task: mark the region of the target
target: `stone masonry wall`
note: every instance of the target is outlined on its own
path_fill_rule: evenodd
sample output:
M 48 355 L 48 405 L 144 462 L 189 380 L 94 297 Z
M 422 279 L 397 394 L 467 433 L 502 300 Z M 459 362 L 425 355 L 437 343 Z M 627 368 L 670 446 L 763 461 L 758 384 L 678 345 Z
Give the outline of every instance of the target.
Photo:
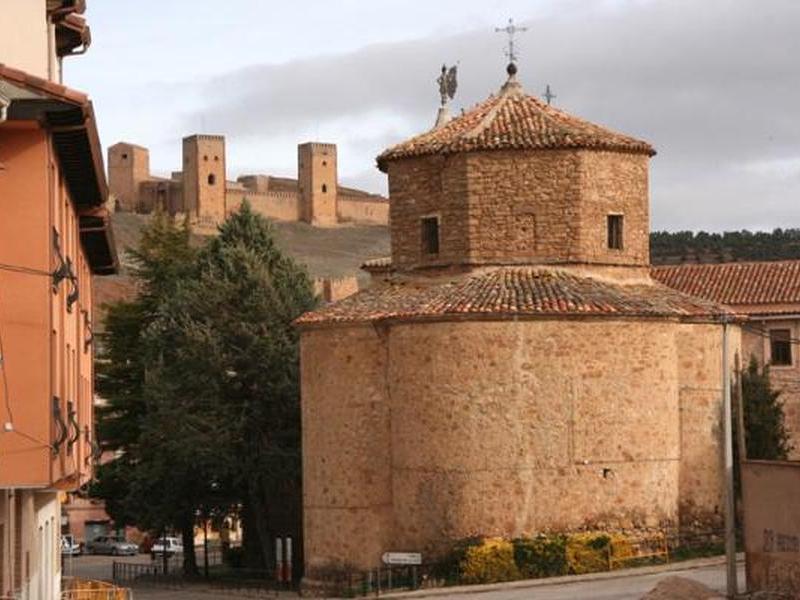
M 577 260 L 575 255 L 581 197 L 580 154 L 574 151 L 512 152 L 477 152 L 467 156 L 469 223 L 469 262 L 474 264 L 552 262 Z
M 649 157 L 645 155 L 608 152 L 582 151 L 581 156 L 581 210 L 579 216 L 579 239 L 577 259 L 581 261 L 608 264 L 649 265 L 649 220 L 648 171 Z M 609 249 L 607 243 L 607 217 L 612 214 L 623 215 L 623 250 Z
M 343 193 L 339 192 L 337 199 L 337 214 L 339 222 L 355 222 L 364 224 L 387 225 L 389 217 L 389 203 L 385 200 L 378 200 L 356 196 L 349 197 Z
M 401 269 L 462 262 L 469 250 L 467 231 L 468 215 L 465 209 L 467 199 L 466 158 L 462 155 L 446 157 L 437 156 L 407 159 L 390 163 L 388 169 L 390 204 L 391 251 L 393 267 Z M 423 255 L 420 218 L 436 216 L 439 220 L 439 253 L 436 257 Z
M 680 389 L 681 445 L 680 449 L 681 463 L 680 495 L 681 503 L 681 523 L 684 529 L 695 528 L 705 530 L 722 526 L 723 512 L 721 424 L 722 403 L 722 329 L 720 325 L 685 324 L 680 326 L 677 338 L 678 360 L 678 372 L 681 385 Z M 730 364 L 733 369 L 735 352 L 741 345 L 741 333 L 739 327 L 732 327 L 729 350 Z
M 300 217 L 299 197 L 297 193 L 279 191 L 261 192 L 236 190 L 226 192 L 226 205 L 229 213 L 237 211 L 244 199 L 248 201 L 253 211 L 271 219 L 282 221 L 298 221 Z
M 301 337 L 302 354 L 306 525 L 306 555 L 309 567 L 348 561 L 362 568 L 376 565 L 383 550 L 423 551 L 430 558 L 456 539 L 477 534 L 510 536 L 585 527 L 652 527 L 677 525 L 683 492 L 704 515 L 718 509 L 718 481 L 700 452 L 713 453 L 713 401 L 708 396 L 686 396 L 683 378 L 697 370 L 688 388 L 712 392 L 701 364 L 679 368 L 679 347 L 691 332 L 694 346 L 713 354 L 712 329 L 664 321 L 536 320 L 399 324 L 379 331 L 367 326 L 305 330 Z M 687 404 L 705 421 L 691 424 L 681 417 Z M 686 489 L 689 471 L 699 476 Z
M 301 350 L 304 518 L 306 577 L 322 576 L 317 571 L 326 567 L 361 567 L 374 561 L 386 547 L 391 520 L 391 501 L 390 410 L 385 383 L 386 345 L 371 325 L 341 329 L 304 332 Z
M 448 157 L 423 157 L 393 161 L 388 167 L 391 208 L 392 248 L 393 264 L 401 269 L 448 264 L 575 263 L 646 266 L 649 260 L 648 156 L 608 152 L 547 150 L 478 152 Z M 425 256 L 422 249 L 420 219 L 427 216 L 439 216 L 440 250 L 438 256 Z M 623 249 L 614 251 L 607 248 L 607 217 L 613 214 L 623 215 Z

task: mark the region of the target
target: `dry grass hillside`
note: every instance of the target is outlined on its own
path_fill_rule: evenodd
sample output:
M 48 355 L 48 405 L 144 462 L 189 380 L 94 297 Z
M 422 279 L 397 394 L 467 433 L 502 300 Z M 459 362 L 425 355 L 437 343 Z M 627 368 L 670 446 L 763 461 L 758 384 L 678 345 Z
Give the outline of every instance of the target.
M 332 277 L 357 276 L 362 283 L 368 281 L 368 275 L 358 268 L 364 261 L 389 255 L 389 236 L 387 227 L 345 225 L 335 228 L 316 228 L 303 223 L 275 222 L 276 236 L 281 248 L 300 263 L 305 265 L 312 277 Z M 138 244 L 142 228 L 148 221 L 149 216 L 127 213 L 118 213 L 113 216 L 114 235 L 122 266 L 120 275 L 94 278 L 95 301 L 98 306 L 135 295 L 133 281 L 126 272 L 129 262 L 125 250 Z M 202 242 L 202 237 L 198 235 L 198 242 Z

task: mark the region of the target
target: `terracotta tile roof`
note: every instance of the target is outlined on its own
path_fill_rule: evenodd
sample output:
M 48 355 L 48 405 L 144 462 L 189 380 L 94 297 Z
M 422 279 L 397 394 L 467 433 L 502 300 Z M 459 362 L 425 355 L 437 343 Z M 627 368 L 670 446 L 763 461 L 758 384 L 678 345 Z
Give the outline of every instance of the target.
M 473 151 L 519 149 L 589 149 L 622 151 L 654 155 L 655 151 L 648 143 L 610 130 L 573 116 L 524 93 L 521 86 L 512 78 L 503 87 L 498 95 L 492 97 L 442 126 L 412 138 L 388 149 L 377 157 L 378 167 L 385 172 L 388 162 L 400 158 L 436 154 L 448 154 Z
M 78 105 L 82 105 L 88 103 L 88 96 L 81 92 L 74 90 L 62 85 L 27 73 L 13 68 L 0 63 L 0 79 L 12 82 L 28 90 L 41 93 L 53 98 Z
M 775 262 L 753 262 L 702 264 L 689 264 L 653 267 L 652 272 L 653 277 L 664 284 L 681 292 L 704 298 L 714 302 L 732 305 L 764 305 L 764 310 L 759 312 L 772 312 L 770 305 L 800 304 L 800 259 Z
M 446 318 L 460 315 L 509 316 L 632 316 L 712 319 L 724 315 L 734 316 L 732 312 L 721 306 L 699 298 L 694 298 L 658 284 L 619 284 L 576 275 L 566 271 L 536 267 L 502 267 L 487 272 L 457 277 L 439 277 L 429 280 L 399 280 L 364 290 L 342 301 L 302 315 L 295 323 L 302 325 L 366 322 L 401 318 Z

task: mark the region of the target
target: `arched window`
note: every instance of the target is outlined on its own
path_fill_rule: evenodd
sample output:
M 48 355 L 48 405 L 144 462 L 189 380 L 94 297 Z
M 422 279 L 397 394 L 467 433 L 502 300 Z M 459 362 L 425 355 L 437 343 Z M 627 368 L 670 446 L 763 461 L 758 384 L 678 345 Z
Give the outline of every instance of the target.
M 214 174 L 213 173 L 208 175 L 208 184 L 210 185 L 214 185 L 216 181 L 216 178 Z
M 322 184 L 322 189 L 321 187 L 322 193 L 327 193 L 327 186 L 326 184 Z

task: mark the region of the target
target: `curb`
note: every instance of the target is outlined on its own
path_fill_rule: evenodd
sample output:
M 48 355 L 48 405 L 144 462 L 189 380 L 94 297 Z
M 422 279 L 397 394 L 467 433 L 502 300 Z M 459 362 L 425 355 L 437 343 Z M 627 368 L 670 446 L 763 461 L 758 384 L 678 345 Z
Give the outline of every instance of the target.
M 617 579 L 634 576 L 683 571 L 703 568 L 725 564 L 725 556 L 717 556 L 651 566 L 623 569 L 613 571 L 522 580 L 498 583 L 454 586 L 381 594 L 381 598 L 393 599 L 410 598 L 424 598 L 450 595 L 455 594 L 476 594 L 485 592 L 533 588 L 552 585 L 562 585 L 582 582 Z M 744 563 L 744 553 L 737 553 L 737 563 Z

